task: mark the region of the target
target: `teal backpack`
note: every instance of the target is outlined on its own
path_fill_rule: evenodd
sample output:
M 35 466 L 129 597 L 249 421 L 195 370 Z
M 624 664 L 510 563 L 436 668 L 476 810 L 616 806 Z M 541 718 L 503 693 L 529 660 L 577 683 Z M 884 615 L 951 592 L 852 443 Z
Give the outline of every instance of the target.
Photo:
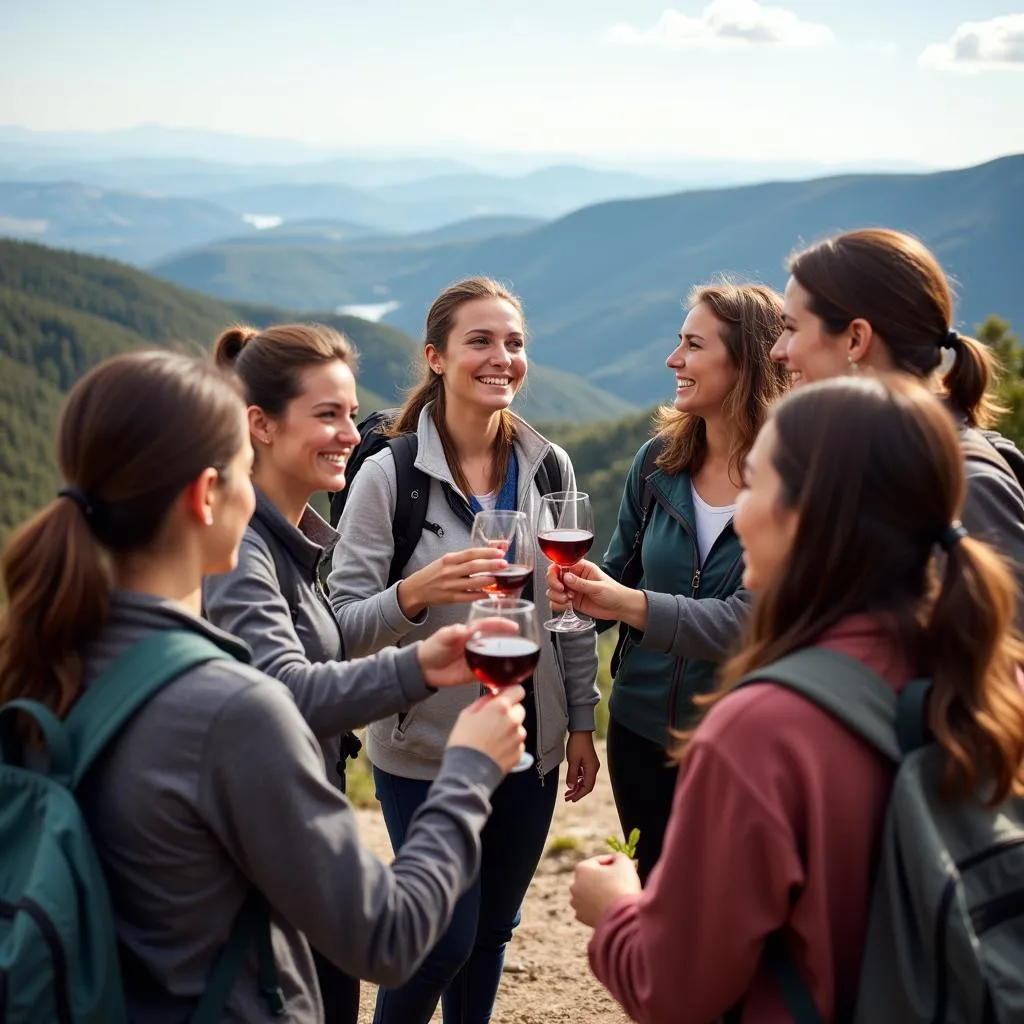
M 1024 1021 L 1024 801 L 1015 798 L 992 810 L 973 799 L 951 804 L 939 799 L 944 767 L 943 751 L 928 736 L 925 723 L 925 701 L 930 684 L 922 679 L 906 686 L 898 697 L 875 673 L 851 658 L 823 648 L 806 648 L 744 677 L 739 686 L 765 680 L 790 688 L 815 703 L 898 765 L 886 816 L 871 900 L 868 928 L 856 1007 L 839 1007 L 835 1019 L 860 1024 L 1019 1024 Z M 821 1024 L 822 1019 L 778 932 L 765 943 L 765 962 L 779 985 L 794 1024 Z
M 114 919 L 103 872 L 74 793 L 99 755 L 129 720 L 160 689 L 192 667 L 214 659 L 229 659 L 233 656 L 202 635 L 182 630 L 153 633 L 118 658 L 85 692 L 62 723 L 42 704 L 19 699 L 0 706 L 0 1021 L 10 1024 L 128 1024 Z M 261 989 L 273 1014 L 284 1014 L 271 947 L 269 907 L 255 889 L 240 911 L 190 1021 L 194 1024 L 218 1023 L 251 944 L 256 941 Z M 22 766 L 11 727 L 17 711 L 36 721 L 45 739 L 49 764 L 45 773 Z

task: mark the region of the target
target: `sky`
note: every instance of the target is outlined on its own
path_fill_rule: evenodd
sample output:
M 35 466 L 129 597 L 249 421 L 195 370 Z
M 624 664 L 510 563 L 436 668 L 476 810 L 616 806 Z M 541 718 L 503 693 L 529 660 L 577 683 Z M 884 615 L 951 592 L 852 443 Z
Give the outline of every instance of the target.
M 166 4 L 122 0 L 0 0 L 0 124 L 43 130 L 101 131 L 153 123 L 358 147 L 397 147 L 441 153 L 465 148 L 524 153 L 571 152 L 598 158 L 710 157 L 747 160 L 882 161 L 957 167 L 1024 149 L 1024 0 L 696 0 L 522 0 L 502 5 L 480 0 L 180 0 Z

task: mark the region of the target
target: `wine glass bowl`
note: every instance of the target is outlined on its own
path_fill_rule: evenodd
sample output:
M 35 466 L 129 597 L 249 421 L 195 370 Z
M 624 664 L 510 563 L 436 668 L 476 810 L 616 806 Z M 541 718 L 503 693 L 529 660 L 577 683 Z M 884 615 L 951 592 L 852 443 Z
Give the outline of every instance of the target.
M 523 512 L 502 510 L 477 512 L 473 525 L 470 545 L 482 547 L 490 546 L 496 548 L 509 563 L 507 568 L 490 573 L 495 582 L 483 588 L 485 592 L 495 597 L 518 598 L 533 572 L 535 563 L 534 542 L 528 518 Z
M 594 541 L 594 524 L 592 507 L 588 493 L 575 491 L 566 491 L 542 495 L 537 522 L 537 543 L 544 555 L 557 566 L 560 581 L 564 570 L 578 563 L 589 551 Z M 577 632 L 594 628 L 593 620 L 576 614 L 571 603 L 562 614 L 545 622 L 545 628 L 554 632 Z
M 474 602 L 470 605 L 468 621 L 471 632 L 465 648 L 466 661 L 475 678 L 493 695 L 497 695 L 503 688 L 526 682 L 533 675 L 540 657 L 540 636 L 535 607 L 532 602 L 512 598 L 492 597 Z M 512 771 L 522 771 L 534 763 L 534 758 L 525 751 Z

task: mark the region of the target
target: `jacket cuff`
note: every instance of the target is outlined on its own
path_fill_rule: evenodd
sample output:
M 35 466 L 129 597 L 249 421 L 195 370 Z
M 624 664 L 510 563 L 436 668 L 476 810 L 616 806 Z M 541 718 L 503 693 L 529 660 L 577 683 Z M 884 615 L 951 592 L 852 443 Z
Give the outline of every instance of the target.
M 569 715 L 568 732 L 594 732 L 596 728 L 596 720 L 595 709 L 596 705 L 592 704 L 569 706 Z
M 638 646 L 663 653 L 671 653 L 674 644 L 679 612 L 677 600 L 673 595 L 644 590 L 648 603 L 647 629 L 637 639 Z
M 490 796 L 501 782 L 504 776 L 498 764 L 488 756 L 473 748 L 467 747 L 455 746 L 445 748 L 438 776 L 452 775 L 481 788 Z
M 402 610 L 398 598 L 398 583 L 395 583 L 381 594 L 381 614 L 388 629 L 399 636 L 404 636 L 412 629 L 425 623 L 430 609 L 426 608 L 414 619 L 409 619 Z
M 426 683 L 418 661 L 417 652 L 418 644 L 411 644 L 396 650 L 394 663 L 401 692 L 409 704 L 417 703 L 436 691 Z

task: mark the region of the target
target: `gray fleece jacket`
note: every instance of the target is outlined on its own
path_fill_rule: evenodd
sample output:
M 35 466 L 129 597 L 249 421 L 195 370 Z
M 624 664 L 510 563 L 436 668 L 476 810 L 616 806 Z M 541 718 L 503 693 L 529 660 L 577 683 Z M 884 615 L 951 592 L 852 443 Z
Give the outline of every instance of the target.
M 741 587 L 730 597 L 723 599 L 694 599 L 687 596 L 645 591 L 648 601 L 648 627 L 638 640 L 639 646 L 675 655 L 721 661 L 736 650 L 752 606 L 753 594 Z M 1014 572 L 1019 597 L 1018 624 L 1024 628 L 1024 491 L 1010 474 L 983 460 L 969 457 L 965 461 L 966 490 L 962 521 L 970 534 L 989 543 L 1008 559 Z M 962 436 L 967 428 L 961 423 Z
M 259 521 L 267 537 L 249 525 L 244 535 L 235 570 L 205 579 L 203 591 L 204 614 L 214 625 L 244 641 L 252 649 L 254 666 L 287 686 L 322 747 L 328 779 L 342 786 L 338 765 L 340 734 L 382 717 L 404 711 L 433 692 L 424 681 L 413 648 L 383 651 L 375 657 L 346 662 L 338 625 L 316 578 L 320 563 L 337 541 L 337 534 L 311 507 L 306 509 L 298 528 L 289 523 L 272 502 L 257 489 L 254 519 Z M 286 593 L 295 604 L 297 614 L 293 620 Z M 286 577 L 278 579 L 279 567 Z
M 490 810 L 489 798 L 502 777 L 496 763 L 467 747 L 447 750 L 427 800 L 418 810 L 401 850 L 388 866 L 361 844 L 352 805 L 324 776 L 319 748 L 289 690 L 246 664 L 214 660 L 184 674 L 151 699 L 111 743 L 78 793 L 109 886 L 118 938 L 146 969 L 126 976 L 129 1018 L 149 1024 L 182 1024 L 187 1020 L 249 889 L 255 885 L 272 905 L 274 954 L 286 1003 L 285 1019 L 295 1024 L 321 1024 L 324 1018 L 309 943 L 351 975 L 394 987 L 411 976 L 448 926 L 455 903 L 479 868 L 481 832 Z M 87 684 L 130 645 L 160 629 L 193 629 L 237 656 L 248 657 L 245 646 L 173 603 L 137 593 L 116 592 L 103 636 L 84 653 Z M 255 954 L 250 952 L 245 970 L 235 984 L 224 1020 L 240 1024 L 273 1020 L 258 990 Z M 307 716 L 335 703 L 329 686 L 308 689 Z
M 328 584 L 331 605 L 337 615 L 348 654 L 358 656 L 425 637 L 443 625 L 466 620 L 468 604 L 455 604 L 428 608 L 415 622 L 406 617 L 398 604 L 397 584 L 386 586 L 394 548 L 391 528 L 395 507 L 395 468 L 391 450 L 386 448 L 366 460 L 355 479 L 341 519 Z M 599 694 L 596 684 L 596 635 L 591 630 L 583 634 L 544 637 L 534 679 L 537 711 L 537 770 L 544 775 L 563 761 L 566 731 L 592 731 Z M 461 687 L 436 693 L 401 717 L 395 715 L 371 725 L 366 732 L 367 753 L 374 766 L 405 778 L 430 779 L 438 772 L 446 738 L 459 712 L 479 695 L 473 687 Z M 535 521 L 541 499 L 534 479 L 548 449 L 555 448 L 565 489 L 575 489 L 575 478 L 569 457 L 522 420 L 517 420 L 516 451 L 519 465 L 518 508 Z M 462 550 L 470 545 L 470 531 L 449 507 L 440 486 L 431 486 L 425 519 L 441 528 L 441 534 L 425 529 L 404 573 L 408 575 L 451 551 Z M 427 406 L 419 418 L 416 466 L 431 478 L 456 487 Z M 551 615 L 545 583 L 546 560 L 538 552 L 534 577 L 534 598 L 541 621 Z

